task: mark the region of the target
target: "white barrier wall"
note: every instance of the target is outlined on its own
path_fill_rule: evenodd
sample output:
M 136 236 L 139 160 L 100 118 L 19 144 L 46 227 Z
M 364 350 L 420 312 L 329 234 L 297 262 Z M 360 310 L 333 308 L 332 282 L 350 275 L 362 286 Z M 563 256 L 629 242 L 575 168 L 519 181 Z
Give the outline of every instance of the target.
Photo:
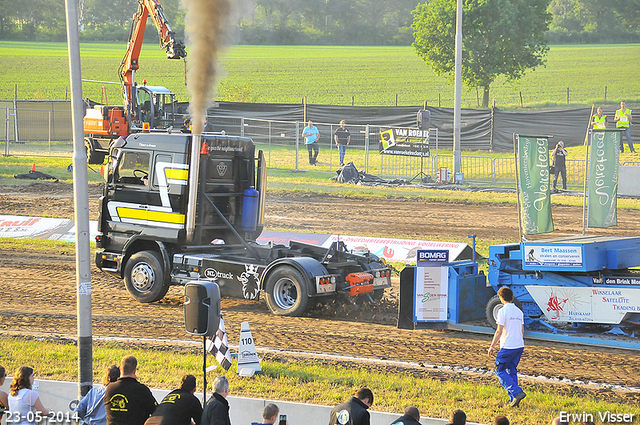
M 236 425 L 249 425 L 253 422 L 262 422 L 262 409 L 268 403 L 275 403 L 280 409 L 280 413 L 287 415 L 288 425 L 328 425 L 330 414 L 332 407 L 264 399 L 259 399 L 229 396 L 231 424 Z M 69 408 L 69 403 L 77 398 L 78 386 L 76 382 L 70 382 L 46 380 L 36 380 L 33 389 L 37 391 L 45 407 L 52 409 L 61 417 L 66 417 L 67 412 L 73 412 Z M 403 413 L 394 414 L 371 411 L 371 425 L 389 425 Z M 422 418 L 421 423 L 425 425 L 446 425 L 448 420 L 429 418 Z M 152 389 L 153 395 L 159 403 L 169 391 Z M 7 377 L 5 383 L 0 389 L 9 393 L 11 378 Z M 202 394 L 197 392 L 198 399 L 202 400 Z M 2 425 L 6 425 L 6 418 L 2 418 Z M 208 399 L 211 394 L 206 394 Z
M 618 193 L 622 195 L 640 196 L 640 167 L 636 166 L 620 166 L 619 171 L 619 184 Z

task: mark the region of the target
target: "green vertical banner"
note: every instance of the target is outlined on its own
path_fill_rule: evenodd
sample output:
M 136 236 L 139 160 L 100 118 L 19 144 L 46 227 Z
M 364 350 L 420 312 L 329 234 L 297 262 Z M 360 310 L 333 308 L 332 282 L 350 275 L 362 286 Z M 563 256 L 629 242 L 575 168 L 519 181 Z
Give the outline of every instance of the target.
M 548 233 L 554 231 L 550 199 L 550 170 L 548 142 L 547 136 L 530 136 L 516 135 L 519 173 L 519 185 L 521 201 L 520 212 L 524 229 L 524 233 L 529 235 L 533 234 Z
M 591 132 L 589 168 L 588 201 L 588 218 L 587 223 L 588 227 L 606 228 L 617 225 L 617 199 L 618 181 L 620 138 L 620 130 L 599 130 Z

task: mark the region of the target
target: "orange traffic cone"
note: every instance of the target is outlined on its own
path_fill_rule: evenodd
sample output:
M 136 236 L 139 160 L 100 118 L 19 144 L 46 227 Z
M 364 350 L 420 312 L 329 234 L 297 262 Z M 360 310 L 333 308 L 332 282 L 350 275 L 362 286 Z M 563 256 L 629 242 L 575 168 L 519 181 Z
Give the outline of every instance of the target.
M 31 168 L 31 171 L 34 172 L 36 171 L 36 166 L 34 162 Z
M 100 169 L 100 175 L 104 175 L 104 166 L 102 165 Z

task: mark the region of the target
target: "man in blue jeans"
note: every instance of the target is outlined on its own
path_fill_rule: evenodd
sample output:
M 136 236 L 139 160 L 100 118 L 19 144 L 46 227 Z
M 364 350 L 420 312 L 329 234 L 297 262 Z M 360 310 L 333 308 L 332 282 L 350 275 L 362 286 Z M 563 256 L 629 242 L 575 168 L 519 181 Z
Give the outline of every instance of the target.
M 305 143 L 307 147 L 309 156 L 309 165 L 316 165 L 319 152 L 318 143 L 319 135 L 319 131 L 316 126 L 315 127 L 313 123 L 310 119 L 307 126 L 303 130 L 302 135 L 305 139 Z
M 521 400 L 525 398 L 526 394 L 518 384 L 517 367 L 524 349 L 524 319 L 522 311 L 513 303 L 513 293 L 511 289 L 507 287 L 502 287 L 498 292 L 501 301 L 504 306 L 499 311 L 496 318 L 497 328 L 490 347 L 488 350 L 489 357 L 493 355 L 496 345 L 500 340 L 500 349 L 497 354 L 495 362 L 496 366 L 495 372 L 501 384 L 508 392 L 510 401 L 509 404 L 512 407 L 518 407 Z

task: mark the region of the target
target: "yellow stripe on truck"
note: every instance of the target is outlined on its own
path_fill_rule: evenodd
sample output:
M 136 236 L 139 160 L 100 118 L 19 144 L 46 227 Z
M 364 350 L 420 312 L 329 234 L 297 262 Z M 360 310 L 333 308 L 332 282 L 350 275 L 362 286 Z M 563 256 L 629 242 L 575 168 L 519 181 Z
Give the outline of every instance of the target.
M 182 180 L 187 181 L 188 179 L 188 170 L 176 169 L 171 169 L 167 168 L 169 169 L 165 169 L 165 174 L 168 180 L 169 179 L 178 180 Z
M 182 224 L 185 222 L 185 215 L 172 212 L 165 212 L 151 211 L 139 209 L 118 207 L 118 216 L 122 219 L 129 219 L 146 220 L 152 222 Z
M 185 220 L 185 215 L 171 212 L 172 213 L 166 212 L 148 211 L 147 220 L 155 222 L 161 222 L 177 224 L 184 224 Z
M 118 215 L 121 219 L 125 218 L 126 219 L 131 219 L 146 220 L 148 212 L 146 209 L 138 209 L 122 207 L 118 207 L 117 210 Z

